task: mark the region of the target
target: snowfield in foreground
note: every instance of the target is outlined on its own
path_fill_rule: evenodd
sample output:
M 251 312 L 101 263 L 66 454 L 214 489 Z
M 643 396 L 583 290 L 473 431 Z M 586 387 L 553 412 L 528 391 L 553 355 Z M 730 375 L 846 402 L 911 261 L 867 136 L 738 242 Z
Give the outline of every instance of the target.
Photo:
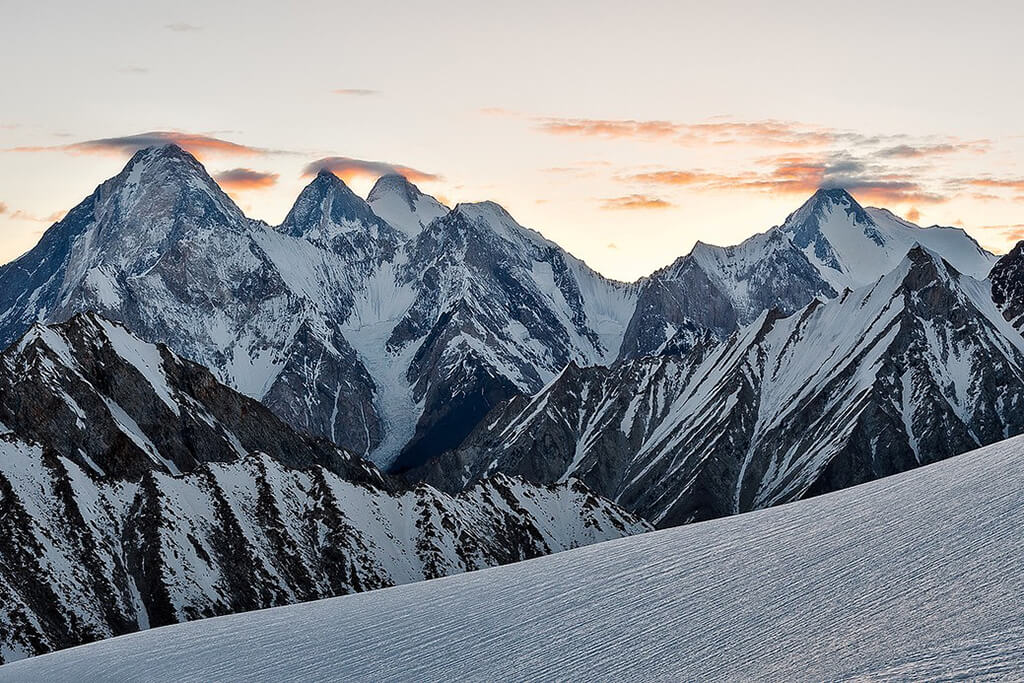
M 611 679 L 748 678 L 793 679 L 1013 677 L 1024 670 L 1024 437 L 1018 437 L 925 468 L 795 504 L 601 544 L 514 565 L 390 589 L 151 630 L 18 662 L 0 668 L 0 680 L 286 680 Z

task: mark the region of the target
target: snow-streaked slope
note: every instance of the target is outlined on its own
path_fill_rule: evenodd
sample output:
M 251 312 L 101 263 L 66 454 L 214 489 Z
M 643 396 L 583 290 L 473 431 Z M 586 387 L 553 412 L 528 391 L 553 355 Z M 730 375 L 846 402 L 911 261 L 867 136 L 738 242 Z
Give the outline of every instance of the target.
M 517 393 L 537 391 L 570 361 L 588 365 L 612 361 L 618 351 L 630 311 L 635 305 L 635 287 L 604 278 L 542 236 L 518 224 L 503 208 L 491 202 L 459 205 L 443 217 L 430 223 L 405 249 L 408 259 L 399 265 L 398 287 L 412 289 L 416 296 L 387 339 L 388 353 L 415 347 L 404 375 L 412 384 L 414 401 L 423 405 L 414 437 L 391 464 L 399 471 L 418 466 L 430 458 L 458 446 L 490 408 Z
M 601 544 L 511 566 L 381 591 L 153 630 L 0 667 L 0 680 L 385 680 L 807 680 L 1000 679 L 1017 677 L 1024 666 L 1024 438 L 1017 437 L 928 467 L 795 504 Z
M 444 466 L 423 472 L 427 480 L 456 491 L 460 484 L 499 470 L 541 481 L 556 481 L 571 475 L 662 527 L 765 507 L 885 476 L 1024 432 L 1024 341 L 995 307 L 987 283 L 960 274 L 936 254 L 916 246 L 893 271 L 875 283 L 824 302 L 815 301 L 789 317 L 767 312 L 720 344 L 700 346 L 684 358 L 641 359 L 613 367 L 568 370 L 531 398 L 512 401 L 490 414 Z
M 575 482 L 556 487 L 541 487 L 501 475 L 453 498 L 426 486 L 400 490 L 349 481 L 320 466 L 294 470 L 265 454 L 249 454 L 228 462 L 208 463 L 185 475 L 172 476 L 150 469 L 138 480 L 97 478 L 71 461 L 7 436 L 0 438 L 0 530 L 5 540 L 0 542 L 0 605 L 0 656 L 7 661 L 149 627 L 397 585 L 521 560 L 651 529 Z
M 0 663 L 152 626 L 362 591 L 506 563 L 648 530 L 650 526 L 598 497 L 577 481 L 547 487 L 500 475 L 453 497 L 425 485 L 407 486 L 381 474 L 375 467 L 325 441 L 291 430 L 264 406 L 218 383 L 208 371 L 93 314 L 81 314 L 60 325 L 37 325 L 0 358 Z

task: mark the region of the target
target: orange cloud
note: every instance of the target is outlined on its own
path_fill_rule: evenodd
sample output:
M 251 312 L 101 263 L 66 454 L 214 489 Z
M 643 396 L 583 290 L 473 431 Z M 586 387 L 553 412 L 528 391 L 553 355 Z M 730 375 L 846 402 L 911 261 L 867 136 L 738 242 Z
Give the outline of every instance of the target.
M 921 213 L 916 207 L 912 207 L 907 213 L 906 215 L 906 219 L 916 224 L 921 218 Z
M 45 223 L 53 223 L 60 220 L 66 215 L 66 211 L 58 211 L 45 216 L 39 216 L 21 210 L 17 210 L 9 214 L 9 218 L 17 220 L 21 220 L 30 222 Z M 8 208 L 4 205 L 5 212 Z
M 3 214 L 7 212 L 8 208 L 8 207 L 5 203 L 1 202 L 0 203 L 0 214 Z
M 249 190 L 266 188 L 275 185 L 279 177 L 277 173 L 262 172 L 247 168 L 235 168 L 218 173 L 213 178 L 226 190 Z
M 1005 238 L 1015 243 L 1021 240 L 1024 240 L 1024 225 L 1020 225 L 1004 230 L 1003 233 Z
M 838 140 L 861 137 L 854 134 L 801 123 L 778 121 L 718 121 L 702 123 L 682 123 L 659 120 L 564 118 L 538 118 L 534 120 L 538 129 L 549 134 L 609 138 L 629 138 L 649 140 L 671 139 L 678 144 L 708 144 L 712 145 L 735 144 L 814 147 L 832 144 Z
M 986 239 L 984 237 L 980 240 L 985 247 L 995 252 L 1003 252 L 1008 251 L 1018 242 L 1024 239 L 1024 224 L 1018 224 L 1014 225 L 995 225 L 983 226 L 978 229 L 991 233 L 998 233 L 998 237 Z
M 551 119 L 540 120 L 537 124 L 538 128 L 547 133 L 558 135 L 574 135 L 613 138 L 652 138 L 656 139 L 678 135 L 681 128 L 676 124 L 665 121 L 607 120 L 587 119 Z
M 484 107 L 477 110 L 480 114 L 487 116 L 506 117 L 519 118 L 524 116 L 522 113 L 502 107 Z
M 249 156 L 286 153 L 279 150 L 272 150 L 253 147 L 206 135 L 172 131 L 153 131 L 132 135 L 88 140 L 65 145 L 37 147 L 18 147 L 11 150 L 23 152 L 58 151 L 87 154 L 110 154 L 129 156 L 144 148 L 175 144 L 199 158 L 208 153 L 227 156 Z
M 658 171 L 641 173 L 630 175 L 627 179 L 634 182 L 676 186 L 690 186 L 722 183 L 739 182 L 739 177 L 719 174 L 708 173 L 700 171 L 691 171 L 671 170 L 669 171 Z
M 634 194 L 626 196 L 614 198 L 607 198 L 602 201 L 602 208 L 610 210 L 641 210 L 670 208 L 674 205 L 662 199 L 645 195 Z
M 701 170 L 673 170 L 638 173 L 618 178 L 623 181 L 654 185 L 681 186 L 697 191 L 725 191 L 744 190 L 803 196 L 809 195 L 821 187 L 843 187 L 867 203 L 891 204 L 896 203 L 934 203 L 946 201 L 946 197 L 929 192 L 906 175 L 889 171 L 869 163 L 843 155 L 818 155 L 806 156 L 790 154 L 757 160 L 766 169 L 730 174 L 709 172 Z
M 322 158 L 307 165 L 303 171 L 303 176 L 309 177 L 315 175 L 321 171 L 326 170 L 336 175 L 346 182 L 350 182 L 353 178 L 366 178 L 375 179 L 385 175 L 395 174 L 400 175 L 412 182 L 425 182 L 441 180 L 442 176 L 422 171 L 403 165 L 335 156 Z
M 1009 179 L 987 178 L 972 178 L 960 180 L 961 183 L 974 187 L 994 189 L 1005 189 L 1015 191 L 1024 191 L 1024 179 Z

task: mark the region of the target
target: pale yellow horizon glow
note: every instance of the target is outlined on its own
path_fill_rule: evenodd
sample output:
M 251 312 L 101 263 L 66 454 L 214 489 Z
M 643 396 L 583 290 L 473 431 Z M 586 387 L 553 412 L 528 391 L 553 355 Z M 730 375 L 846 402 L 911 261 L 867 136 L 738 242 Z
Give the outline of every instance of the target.
M 121 138 L 159 130 L 187 136 L 188 144 L 248 215 L 277 225 L 307 181 L 308 165 L 331 158 L 357 194 L 365 196 L 382 167 L 398 167 L 424 190 L 448 203 L 492 200 L 607 276 L 628 281 L 648 274 L 688 252 L 697 240 L 728 246 L 779 223 L 821 184 L 846 186 L 864 205 L 884 206 L 920 225 L 958 225 L 992 251 L 1005 251 L 1024 235 L 1024 145 L 1015 30 L 1024 15 L 1019 4 L 983 1 L 967 9 L 871 1 L 834 13 L 817 2 L 757 3 L 568 2 L 555 7 L 536 1 L 486 9 L 467 1 L 403 7 L 400 11 L 334 2 L 252 3 L 242 16 L 231 3 L 185 1 L 165 9 L 123 2 L 33 4 L 4 2 L 0 44 L 6 79 L 0 116 L 0 263 L 29 250 L 48 226 L 124 165 L 131 148 Z

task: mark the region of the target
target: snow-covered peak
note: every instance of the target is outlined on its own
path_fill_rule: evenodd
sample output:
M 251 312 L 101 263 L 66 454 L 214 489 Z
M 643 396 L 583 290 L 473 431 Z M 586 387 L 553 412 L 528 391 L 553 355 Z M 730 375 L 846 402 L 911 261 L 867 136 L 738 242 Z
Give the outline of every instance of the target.
M 863 207 L 845 189 L 839 188 L 826 189 L 821 187 L 803 205 L 789 216 L 784 225 L 790 226 L 795 230 L 802 226 L 813 227 L 813 221 L 824 220 L 831 213 L 837 209 L 841 209 L 849 215 L 854 223 L 869 223 L 870 219 Z
M 450 210 L 433 197 L 420 191 L 418 187 L 401 175 L 390 174 L 380 177 L 367 197 L 367 203 L 376 214 L 410 238 L 414 238 L 430 222 L 447 214 Z
M 294 237 L 305 237 L 314 241 L 333 238 L 336 234 L 353 230 L 387 229 L 384 223 L 370 208 L 365 201 L 358 196 L 338 177 L 326 170 L 321 170 L 313 180 L 303 189 L 279 230 Z
M 136 152 L 120 173 L 100 187 L 100 213 L 145 217 L 163 215 L 171 212 L 200 214 L 206 223 L 217 222 L 227 225 L 236 225 L 245 221 L 244 215 L 234 202 L 226 195 L 195 157 L 178 146 L 170 145 L 146 148 Z
M 837 291 L 847 288 L 855 288 L 875 281 L 879 275 L 895 268 L 913 245 L 919 243 L 939 254 L 962 272 L 980 278 L 986 275 L 995 259 L 963 231 L 953 228 L 921 228 L 884 210 L 863 208 L 849 193 L 841 189 L 821 189 L 783 223 L 779 230 L 789 235 L 793 242 L 819 270 L 823 278 Z

